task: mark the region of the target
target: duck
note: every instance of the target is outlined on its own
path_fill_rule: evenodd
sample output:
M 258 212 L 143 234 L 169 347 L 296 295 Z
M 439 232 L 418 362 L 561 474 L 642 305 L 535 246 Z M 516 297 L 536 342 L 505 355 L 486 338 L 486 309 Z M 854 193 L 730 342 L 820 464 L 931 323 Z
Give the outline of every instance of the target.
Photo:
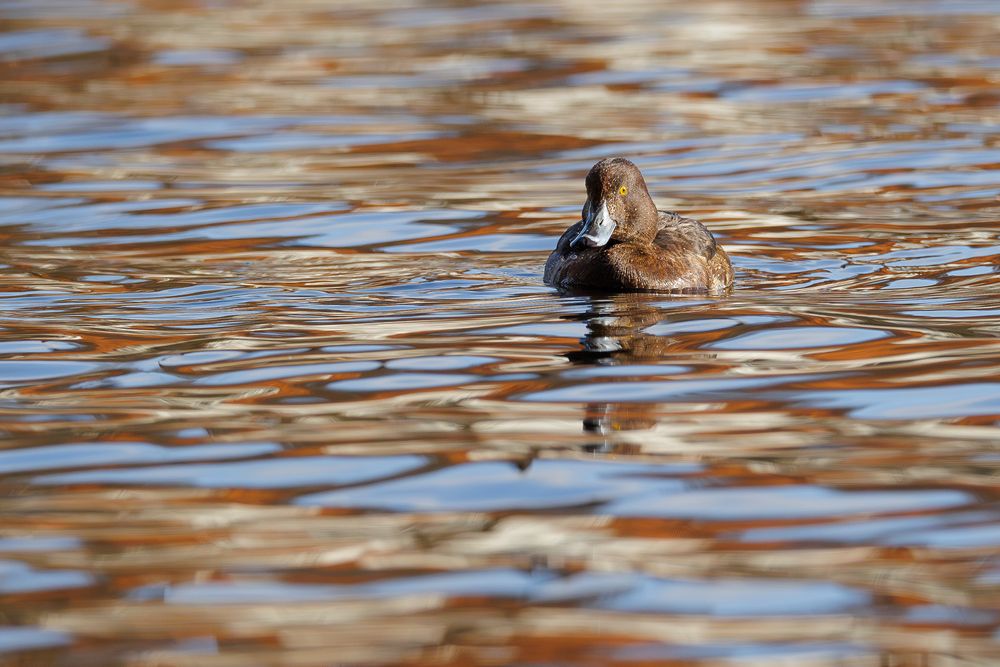
M 561 236 L 545 264 L 544 281 L 555 288 L 568 291 L 581 290 L 608 292 L 659 292 L 723 294 L 732 288 L 734 272 L 729 256 L 702 223 L 674 212 L 658 210 L 650 195 L 642 174 L 634 163 L 622 156 L 597 161 L 586 176 L 587 199 L 582 208 L 581 220 L 570 226 Z

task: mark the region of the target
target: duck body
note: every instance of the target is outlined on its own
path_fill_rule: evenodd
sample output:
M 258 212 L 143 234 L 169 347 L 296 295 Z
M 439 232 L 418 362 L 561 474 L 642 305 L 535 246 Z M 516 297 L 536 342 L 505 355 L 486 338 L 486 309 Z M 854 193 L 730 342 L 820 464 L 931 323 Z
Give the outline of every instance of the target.
M 640 172 L 634 164 L 622 158 L 612 158 L 596 163 L 587 176 L 588 197 L 580 220 L 564 233 L 546 262 L 544 278 L 546 283 L 558 288 L 617 292 L 638 291 L 660 291 L 678 293 L 723 293 L 732 286 L 733 270 L 727 253 L 716 242 L 710 231 L 698 221 L 655 208 Z

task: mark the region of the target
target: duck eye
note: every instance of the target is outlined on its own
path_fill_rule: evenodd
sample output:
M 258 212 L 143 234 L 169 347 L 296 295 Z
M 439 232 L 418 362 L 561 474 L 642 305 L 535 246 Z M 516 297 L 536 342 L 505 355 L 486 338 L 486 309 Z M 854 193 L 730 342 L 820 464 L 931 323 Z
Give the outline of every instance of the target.
M 628 188 L 624 185 L 622 185 L 619 190 L 620 195 L 623 196 L 627 195 L 628 191 Z

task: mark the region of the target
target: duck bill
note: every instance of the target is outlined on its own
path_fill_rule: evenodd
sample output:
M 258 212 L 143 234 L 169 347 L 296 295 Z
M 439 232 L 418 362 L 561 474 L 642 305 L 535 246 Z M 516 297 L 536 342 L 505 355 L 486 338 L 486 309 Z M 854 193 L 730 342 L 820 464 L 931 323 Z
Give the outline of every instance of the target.
M 572 240 L 570 245 L 574 248 L 589 247 L 602 247 L 608 243 L 616 227 L 616 223 L 608 212 L 606 203 L 604 201 L 595 213 L 593 206 L 588 209 L 588 218 L 583 221 L 583 227 L 579 234 Z

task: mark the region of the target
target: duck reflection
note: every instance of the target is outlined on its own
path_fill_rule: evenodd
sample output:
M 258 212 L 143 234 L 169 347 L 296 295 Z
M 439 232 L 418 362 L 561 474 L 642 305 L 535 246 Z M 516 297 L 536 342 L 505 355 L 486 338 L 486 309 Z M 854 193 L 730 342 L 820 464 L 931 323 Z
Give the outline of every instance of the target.
M 643 293 L 624 293 L 591 297 L 590 309 L 577 318 L 586 322 L 588 332 L 581 341 L 583 349 L 570 352 L 566 356 L 576 364 L 610 366 L 656 361 L 660 360 L 673 344 L 670 338 L 646 332 L 648 328 L 658 323 L 666 317 L 666 312 L 661 306 L 665 296 Z
M 609 367 L 661 363 L 675 345 L 673 338 L 647 332 L 649 328 L 665 319 L 667 311 L 663 308 L 664 294 L 625 293 L 590 297 L 590 309 L 578 318 L 586 321 L 587 333 L 581 340 L 582 348 L 564 355 L 579 367 L 593 366 L 595 375 L 605 373 L 598 369 Z M 602 402 L 586 404 L 583 422 L 584 431 L 605 435 L 617 432 L 649 429 L 656 425 L 656 403 L 642 403 Z M 619 452 L 623 447 L 613 447 L 607 441 L 591 449 L 605 451 L 613 448 Z

